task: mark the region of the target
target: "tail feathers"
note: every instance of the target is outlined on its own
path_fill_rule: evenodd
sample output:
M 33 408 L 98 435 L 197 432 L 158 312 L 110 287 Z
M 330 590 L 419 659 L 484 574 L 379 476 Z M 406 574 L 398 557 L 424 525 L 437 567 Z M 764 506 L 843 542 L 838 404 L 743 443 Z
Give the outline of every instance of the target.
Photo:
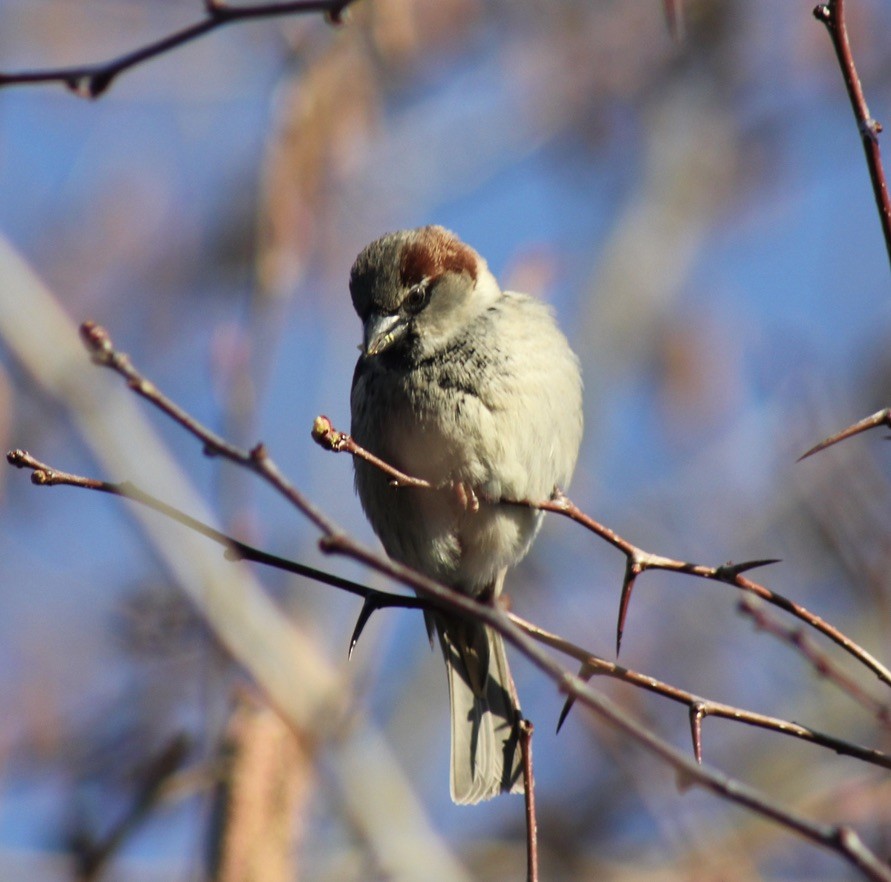
M 519 733 L 521 714 L 501 635 L 479 624 L 457 620 L 436 623 L 448 673 L 451 714 L 451 797 L 457 804 L 471 804 L 489 799 L 503 792 L 522 793 L 524 789 Z

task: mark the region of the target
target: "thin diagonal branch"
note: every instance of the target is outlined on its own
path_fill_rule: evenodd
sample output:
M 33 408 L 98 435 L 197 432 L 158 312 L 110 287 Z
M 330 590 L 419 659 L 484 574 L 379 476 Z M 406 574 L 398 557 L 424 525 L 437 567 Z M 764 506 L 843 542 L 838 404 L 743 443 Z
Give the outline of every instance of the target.
M 205 0 L 205 18 L 184 28 L 129 52 L 104 62 L 47 69 L 16 72 L 0 72 L 0 87 L 46 83 L 61 83 L 82 97 L 96 98 L 102 95 L 120 74 L 151 59 L 164 54 L 233 22 L 291 15 L 324 13 L 331 23 L 339 23 L 346 8 L 357 0 L 292 0 L 288 2 L 268 3 L 249 6 L 230 6 L 216 0 Z
M 690 710 L 693 733 L 694 753 L 697 761 L 701 763 L 701 723 L 707 717 L 718 717 L 802 740 L 886 769 L 891 769 L 891 756 L 881 751 L 856 744 L 796 723 L 709 699 L 592 654 L 562 637 L 551 633 L 511 613 L 511 620 L 536 640 L 579 661 L 582 667 L 578 677 L 586 682 L 594 676 L 606 676 L 661 696 L 673 702 L 685 705 Z M 561 723 L 575 700 L 571 695 L 561 715 Z
M 348 654 L 351 657 L 364 628 L 373 613 L 384 608 L 427 609 L 432 605 L 419 597 L 383 592 L 316 568 L 261 550 L 220 531 L 147 493 L 129 481 L 115 483 L 73 474 L 56 468 L 39 460 L 26 451 L 17 448 L 6 453 L 9 465 L 30 470 L 32 483 L 41 486 L 68 486 L 97 491 L 131 500 L 154 510 L 221 545 L 228 560 L 250 561 L 297 575 L 364 598 L 364 602 L 349 643 Z
M 367 599 L 372 595 L 382 595 L 374 589 L 304 564 L 263 551 L 222 532 L 143 491 L 131 482 L 114 483 L 77 475 L 58 469 L 39 460 L 26 451 L 17 449 L 7 452 L 7 462 L 15 467 L 29 469 L 33 484 L 44 486 L 69 486 L 92 490 L 132 500 L 156 511 L 223 546 L 227 559 L 250 561 L 269 566 L 325 584 Z M 384 601 L 377 597 L 380 606 L 395 606 L 397 601 L 403 601 L 406 608 L 425 608 L 425 604 L 417 598 L 408 596 L 388 595 Z
M 258 443 L 249 451 L 240 449 L 199 423 L 135 369 L 127 355 L 116 351 L 106 330 L 92 321 L 81 324 L 81 336 L 95 364 L 112 369 L 125 379 L 130 389 L 151 403 L 202 442 L 206 455 L 225 458 L 254 472 L 270 484 L 310 520 L 327 537 L 339 532 L 336 525 L 288 481 L 269 457 L 263 443 Z
M 643 550 L 585 513 L 560 491 L 556 490 L 551 499 L 538 501 L 529 500 L 489 499 L 482 493 L 475 491 L 480 501 L 490 504 L 503 504 L 529 507 L 561 515 L 581 525 L 619 550 L 627 558 L 617 633 L 617 648 L 620 643 L 632 587 L 639 575 L 647 570 L 661 570 L 680 573 L 715 582 L 727 584 L 754 595 L 788 612 L 828 638 L 870 670 L 885 684 L 891 686 L 891 671 L 862 647 L 837 628 L 799 604 L 763 585 L 746 578 L 744 572 L 777 562 L 773 559 L 728 563 L 716 567 L 677 560 Z M 364 449 L 349 435 L 334 428 L 327 417 L 321 416 L 314 421 L 312 436 L 321 446 L 334 452 L 345 452 L 364 459 L 391 476 L 395 488 L 408 486 L 433 490 L 441 489 L 422 479 L 406 475 Z
M 869 111 L 850 45 L 845 14 L 845 0 L 830 0 L 825 4 L 819 4 L 813 11 L 815 17 L 826 26 L 834 47 L 857 124 L 864 150 L 889 260 L 891 260 L 891 203 L 880 151 L 879 136 L 883 129 L 882 125 L 872 117 Z
M 433 604 L 421 598 L 383 592 L 259 550 L 215 529 L 144 492 L 130 482 L 116 484 L 65 472 L 40 461 L 25 451 L 12 450 L 6 456 L 12 466 L 31 470 L 32 482 L 40 486 L 68 486 L 111 494 L 143 504 L 224 546 L 228 559 L 253 561 L 302 576 L 364 598 L 364 603 L 350 643 L 350 654 L 371 613 L 382 608 L 428 608 Z M 539 642 L 581 662 L 582 668 L 578 676 L 587 682 L 594 676 L 608 676 L 688 706 L 696 721 L 694 732 L 694 753 L 701 762 L 701 722 L 707 716 L 721 717 L 798 738 L 891 770 L 891 759 L 881 752 L 857 745 L 788 721 L 760 714 L 705 698 L 606 660 L 567 640 L 525 620 L 513 613 L 508 613 L 510 620 Z M 558 730 L 575 700 L 571 697 L 561 714 Z M 759 619 L 759 627 L 770 628 L 770 624 Z M 846 690 L 853 687 L 846 681 L 842 684 Z
M 365 564 L 455 614 L 470 618 L 497 631 L 564 692 L 671 766 L 691 784 L 699 785 L 796 833 L 813 843 L 833 852 L 874 882 L 891 882 L 891 868 L 863 843 L 857 833 L 848 827 L 815 822 L 770 799 L 757 790 L 709 766 L 701 765 L 659 737 L 557 662 L 496 603 L 485 603 L 436 582 L 369 549 L 338 529 L 334 523 L 313 506 L 283 477 L 266 452 L 258 445 L 250 452 L 241 451 L 218 438 L 144 380 L 124 356 L 115 351 L 106 332 L 93 324 L 83 327 L 83 337 L 97 363 L 112 368 L 125 377 L 133 390 L 174 419 L 204 444 L 206 452 L 226 456 L 264 478 L 310 520 L 322 535 L 318 546 L 327 553 L 341 555 Z
M 750 617 L 756 628 L 772 635 L 793 647 L 809 662 L 817 674 L 833 682 L 840 690 L 874 715 L 879 722 L 886 726 L 891 726 L 891 706 L 876 699 L 861 688 L 857 681 L 843 672 L 810 640 L 801 628 L 790 628 L 773 619 L 747 598 L 743 598 L 738 605 L 740 612 Z
M 343 555 L 363 563 L 447 607 L 450 611 L 475 620 L 498 632 L 568 695 L 670 765 L 692 785 L 698 785 L 781 825 L 814 843 L 834 851 L 868 878 L 877 882 L 891 882 L 891 868 L 877 857 L 863 842 L 855 831 L 845 826 L 822 824 L 807 819 L 763 795 L 758 791 L 712 767 L 699 764 L 649 730 L 603 695 L 591 689 L 583 679 L 568 672 L 539 647 L 537 641 L 512 621 L 500 606 L 483 604 L 473 598 L 453 591 L 408 568 L 376 555 L 344 534 L 321 539 L 320 547 L 329 553 Z

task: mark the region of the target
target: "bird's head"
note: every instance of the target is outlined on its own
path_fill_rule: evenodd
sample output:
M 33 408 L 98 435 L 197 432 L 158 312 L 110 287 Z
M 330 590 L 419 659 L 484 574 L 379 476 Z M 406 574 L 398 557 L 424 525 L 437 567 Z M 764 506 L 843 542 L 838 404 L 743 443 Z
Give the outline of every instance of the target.
M 350 274 L 350 291 L 354 307 L 364 326 L 363 352 L 365 357 L 373 357 L 388 350 L 424 357 L 443 347 L 477 315 L 499 296 L 500 290 L 482 257 L 450 231 L 438 226 L 425 227 L 387 234 L 368 245 L 355 260 Z

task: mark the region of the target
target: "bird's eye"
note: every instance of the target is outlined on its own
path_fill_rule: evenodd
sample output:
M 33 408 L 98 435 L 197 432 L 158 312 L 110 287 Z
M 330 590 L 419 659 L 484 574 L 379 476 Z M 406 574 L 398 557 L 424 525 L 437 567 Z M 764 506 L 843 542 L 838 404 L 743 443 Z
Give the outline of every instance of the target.
M 404 303 L 404 307 L 407 312 L 411 314 L 415 314 L 421 311 L 426 305 L 428 298 L 428 286 L 423 282 L 416 285 L 412 286 L 405 298 Z

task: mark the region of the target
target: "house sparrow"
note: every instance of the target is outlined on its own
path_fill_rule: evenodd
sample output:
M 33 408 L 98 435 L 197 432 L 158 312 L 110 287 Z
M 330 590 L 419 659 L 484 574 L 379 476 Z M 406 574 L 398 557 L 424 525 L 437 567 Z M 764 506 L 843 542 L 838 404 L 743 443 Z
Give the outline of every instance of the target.
M 502 291 L 483 258 L 444 227 L 429 226 L 385 235 L 367 246 L 357 257 L 350 274 L 351 299 L 364 328 L 364 342 L 354 373 L 351 396 L 352 435 L 359 444 L 405 473 L 430 481 L 438 490 L 391 486 L 387 474 L 355 457 L 355 484 L 365 513 L 390 557 L 468 595 L 492 602 L 501 592 L 506 571 L 525 556 L 542 522 L 542 511 L 501 503 L 497 500 L 546 500 L 572 476 L 582 435 L 582 386 L 578 360 L 545 305 L 526 295 Z M 480 624 L 436 612 L 429 617 L 437 631 L 448 670 L 451 713 L 451 796 L 456 803 L 475 803 L 503 792 L 523 792 L 518 738 L 521 715 L 501 636 Z

